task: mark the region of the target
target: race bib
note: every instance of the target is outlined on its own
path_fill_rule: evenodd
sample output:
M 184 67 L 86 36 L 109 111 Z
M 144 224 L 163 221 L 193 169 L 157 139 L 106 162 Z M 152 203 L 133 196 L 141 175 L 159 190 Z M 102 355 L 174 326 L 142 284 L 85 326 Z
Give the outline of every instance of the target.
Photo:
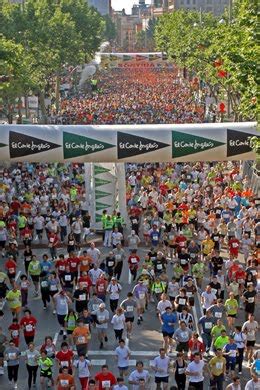
M 64 271 L 65 270 L 65 266 L 61 265 L 60 264 L 59 269 L 60 271 Z
M 248 303 L 254 303 L 255 300 L 254 297 L 249 297 L 248 299 Z
M 16 359 L 16 355 L 17 357 L 16 353 L 8 353 L 8 357 L 11 361 L 12 360 Z
M 179 299 L 179 304 L 181 305 L 185 305 L 186 303 L 186 299 L 182 298 Z
M 239 284 L 243 284 L 245 282 L 244 279 L 238 279 L 238 282 Z
M 212 323 L 210 322 L 205 322 L 205 329 L 211 329 L 212 327 Z
M 143 293 L 139 293 L 139 299 L 144 299 L 145 298 L 145 294 Z
M 41 283 L 41 287 L 46 288 L 44 287 L 48 287 L 48 282 L 46 281 L 42 281 Z
M 62 379 L 60 380 L 60 384 L 62 387 L 66 387 L 69 386 L 69 380 Z
M 9 273 L 11 274 L 15 273 L 15 268 L 9 268 Z
M 126 309 L 127 312 L 133 312 L 134 308 L 133 306 L 127 306 Z
M 113 261 L 109 261 L 108 263 L 108 267 L 112 267 L 114 264 L 114 262 Z
M 15 337 L 13 338 L 18 337 L 19 333 L 18 330 L 13 330 L 12 333 L 12 337 Z
M 186 370 L 185 368 L 178 368 L 178 374 L 184 374 Z
M 134 264 L 137 263 L 137 258 L 131 258 L 131 262 Z
M 181 259 L 180 263 L 183 265 L 184 265 L 188 262 L 184 259 Z
M 79 300 L 82 301 L 86 300 L 86 294 L 83 294 L 79 295 Z
M 72 262 L 71 265 L 72 268 L 76 268 L 77 264 L 78 263 Z
M 69 362 L 67 361 L 61 361 L 61 363 L 60 363 L 62 367 L 69 367 Z
M 106 380 L 102 381 L 102 388 L 110 388 L 111 385 L 109 384 L 111 383 L 110 380 Z
M 152 239 L 154 240 L 152 241 L 158 241 L 158 236 L 157 235 L 153 235 Z
M 71 281 L 71 275 L 65 275 L 65 281 Z
M 233 243 L 232 246 L 233 248 L 237 248 L 239 245 L 237 243 Z
M 157 264 L 157 269 L 160 270 L 163 268 L 162 264 Z
M 31 332 L 33 330 L 33 326 L 30 324 L 29 324 L 25 326 L 25 330 L 28 332 Z
M 215 312 L 215 317 L 218 318 L 222 318 L 222 313 L 220 312 Z
M 121 258 L 121 255 L 119 254 L 120 255 L 115 255 L 115 259 L 118 260 L 122 259 Z
M 77 340 L 79 341 L 77 342 L 82 344 L 85 343 L 86 339 L 85 341 L 85 336 L 79 336 Z
M 221 370 L 223 369 L 223 362 L 216 362 L 216 369 Z
M 57 289 L 57 285 L 50 285 L 50 291 L 56 291 Z
M 52 236 L 49 241 L 51 242 L 49 243 L 53 243 L 54 242 L 54 238 Z
M 156 287 L 155 289 L 155 293 L 161 293 L 162 290 L 160 289 L 162 288 Z

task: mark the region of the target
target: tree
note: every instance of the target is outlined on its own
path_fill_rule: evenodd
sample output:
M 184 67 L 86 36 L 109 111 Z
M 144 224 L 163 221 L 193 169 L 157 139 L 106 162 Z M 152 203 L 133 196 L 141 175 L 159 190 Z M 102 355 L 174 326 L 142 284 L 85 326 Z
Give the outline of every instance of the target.
M 187 68 L 202 80 L 206 82 L 216 99 L 221 100 L 224 96 L 228 96 L 230 101 L 235 120 L 241 119 L 251 120 L 255 118 L 256 114 L 256 62 L 257 50 L 255 34 L 256 30 L 256 3 L 249 0 L 236 0 L 231 24 L 226 14 L 221 21 L 210 14 L 202 14 L 202 20 L 199 12 L 190 12 L 179 10 L 169 15 L 165 15 L 160 18 L 155 29 L 155 37 L 157 48 L 164 51 L 181 67 Z
M 65 67 L 78 65 L 88 61 L 92 58 L 94 53 L 98 48 L 101 42 L 105 23 L 100 14 L 92 8 L 88 7 L 86 0 L 27 0 L 21 9 L 20 4 L 10 4 L 8 0 L 2 0 L 2 23 L 0 28 L 3 35 L 8 39 L 13 39 L 15 43 L 22 45 L 28 58 L 30 58 L 29 66 L 32 83 L 35 92 L 39 95 L 42 111 L 45 114 L 44 100 L 45 92 L 48 86 L 55 85 L 56 97 L 56 109 L 59 110 L 59 91 L 60 79 Z
M 115 23 L 114 23 L 109 15 L 104 15 L 103 18 L 105 22 L 105 29 L 103 35 L 104 39 L 109 40 L 107 41 L 112 41 L 116 39 L 116 27 Z

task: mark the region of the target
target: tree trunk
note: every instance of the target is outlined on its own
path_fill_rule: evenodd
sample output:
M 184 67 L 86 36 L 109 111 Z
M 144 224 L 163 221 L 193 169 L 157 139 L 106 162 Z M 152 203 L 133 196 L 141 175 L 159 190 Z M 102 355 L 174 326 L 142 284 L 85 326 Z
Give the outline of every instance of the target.
M 55 101 L 56 111 L 56 115 L 59 111 L 60 101 L 60 77 L 58 74 L 56 77 L 55 94 Z
M 42 116 L 42 122 L 43 124 L 47 124 L 47 114 L 45 104 L 44 97 L 45 97 L 43 92 L 41 92 L 43 91 L 39 92 L 39 102 L 41 110 Z

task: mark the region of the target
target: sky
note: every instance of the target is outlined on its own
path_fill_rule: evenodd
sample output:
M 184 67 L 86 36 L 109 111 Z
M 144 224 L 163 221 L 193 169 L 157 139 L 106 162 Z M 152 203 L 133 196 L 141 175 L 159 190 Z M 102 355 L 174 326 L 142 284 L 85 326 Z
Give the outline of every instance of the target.
M 131 9 L 133 5 L 134 4 L 138 4 L 139 2 L 139 0 L 112 0 L 112 8 L 115 10 L 123 10 L 121 9 L 125 8 L 127 14 L 131 13 Z M 146 3 L 149 4 L 150 2 L 151 1 L 147 0 Z

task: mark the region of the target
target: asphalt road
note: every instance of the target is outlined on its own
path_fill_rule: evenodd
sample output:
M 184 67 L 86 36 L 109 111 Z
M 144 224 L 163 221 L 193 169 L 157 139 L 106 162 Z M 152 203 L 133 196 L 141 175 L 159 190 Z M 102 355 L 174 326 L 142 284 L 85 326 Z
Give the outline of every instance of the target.
M 162 346 L 162 337 L 160 331 L 160 325 L 156 315 L 155 304 L 151 303 L 148 308 L 144 316 L 144 321 L 139 327 L 135 321 L 132 337 L 129 342 L 129 346 L 131 353 L 130 372 L 134 367 L 137 360 L 142 360 L 145 366 L 149 368 L 150 362 L 158 353 L 158 349 Z M 37 331 L 34 344 L 38 347 L 42 344 L 45 336 L 49 335 L 53 337 L 58 351 L 63 337 L 58 335 L 59 328 L 56 316 L 52 314 L 52 307 L 49 306 L 44 312 L 42 302 L 40 297 L 33 297 L 31 291 L 29 299 L 29 306 L 34 316 L 38 319 Z M 92 377 L 100 369 L 101 365 L 107 363 L 111 371 L 118 375 L 118 371 L 116 361 L 114 355 L 114 351 L 117 345 L 115 341 L 113 330 L 110 325 L 108 333 L 108 341 L 105 346 L 104 350 L 100 351 L 95 329 L 93 330 L 89 348 L 89 357 L 92 361 L 92 367 L 91 371 Z M 121 295 L 122 300 L 125 299 L 127 292 L 132 290 L 134 284 L 129 285 L 128 280 L 128 268 L 125 263 L 123 270 L 122 276 L 120 281 L 123 289 Z M 18 385 L 18 389 L 27 389 L 27 373 L 23 358 L 22 356 L 19 370 Z M 4 309 L 5 315 L 1 325 L 5 330 L 10 325 L 12 316 L 6 306 Z M 195 322 L 203 314 L 197 297 L 195 301 L 195 309 L 194 314 Z M 0 377 L 0 388 L 4 390 L 9 388 L 6 371 L 4 376 Z M 34 249 L 33 251 L 39 258 L 47 251 L 43 249 Z M 243 383 L 245 383 L 245 379 L 249 377 L 249 370 L 245 367 L 242 374 Z M 243 311 L 241 309 L 237 323 L 243 323 L 244 319 Z M 20 351 L 23 351 L 27 348 L 21 335 Z M 139 248 L 139 254 L 142 259 L 147 250 L 146 248 Z M 169 278 L 173 275 L 169 264 L 168 269 L 168 274 Z M 205 389 L 208 389 L 208 378 L 205 378 Z M 104 255 L 108 252 L 108 248 L 101 248 Z M 170 379 L 170 383 L 174 384 L 173 374 Z M 18 268 L 19 271 L 23 271 L 23 268 Z M 54 370 L 56 376 L 57 369 Z M 206 276 L 205 283 L 208 281 Z M 78 384 L 77 389 L 81 387 Z

